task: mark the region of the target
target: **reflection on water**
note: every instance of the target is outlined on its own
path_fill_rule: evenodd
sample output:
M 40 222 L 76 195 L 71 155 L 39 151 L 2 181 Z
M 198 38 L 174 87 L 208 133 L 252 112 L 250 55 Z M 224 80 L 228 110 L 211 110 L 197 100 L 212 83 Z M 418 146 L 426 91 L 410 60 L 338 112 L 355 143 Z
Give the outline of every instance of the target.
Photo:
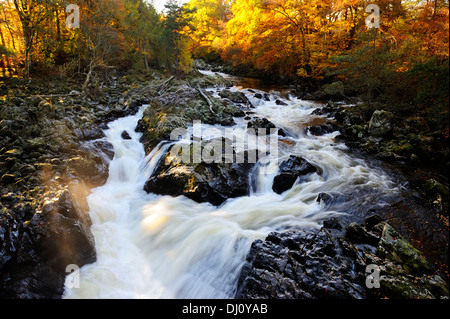
M 199 70 L 202 74 L 209 75 L 219 74 L 223 77 L 232 81 L 235 87 L 240 89 L 247 88 L 251 88 L 267 92 L 274 91 L 282 92 L 288 89 L 286 86 L 278 85 L 274 83 L 271 83 L 267 80 L 263 80 L 255 78 L 240 77 L 227 74 L 219 72 L 215 72 L 206 70 Z

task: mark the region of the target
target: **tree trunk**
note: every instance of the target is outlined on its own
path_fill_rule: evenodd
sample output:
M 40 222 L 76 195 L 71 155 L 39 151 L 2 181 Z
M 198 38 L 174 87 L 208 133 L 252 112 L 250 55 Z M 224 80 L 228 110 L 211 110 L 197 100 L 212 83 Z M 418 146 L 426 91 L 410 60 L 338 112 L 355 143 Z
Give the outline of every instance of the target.
M 60 42 L 61 38 L 60 22 L 59 19 L 59 13 L 57 8 L 55 8 L 55 15 L 56 19 L 57 35 L 57 41 Z
M 9 58 L 7 54 L 5 54 L 5 63 L 2 63 L 2 68 L 3 76 L 6 77 L 6 70 L 10 68 Z M 1 26 L 0 27 L 0 36 L 1 44 L 6 48 L 5 40 L 4 39 L 3 32 Z M 6 63 L 6 67 L 5 69 L 5 65 Z
M 148 62 L 148 59 L 147 54 L 144 54 L 144 61 L 147 73 L 148 72 L 150 71 L 150 70 Z

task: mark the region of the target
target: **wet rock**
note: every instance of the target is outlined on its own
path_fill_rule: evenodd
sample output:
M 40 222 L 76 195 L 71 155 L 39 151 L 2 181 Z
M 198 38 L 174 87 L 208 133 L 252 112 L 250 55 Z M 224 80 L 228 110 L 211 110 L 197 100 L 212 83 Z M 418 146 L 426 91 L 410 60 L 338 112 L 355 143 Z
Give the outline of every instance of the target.
M 262 132 L 268 136 L 271 132 L 271 128 L 274 132 L 276 130 L 276 126 L 266 118 L 255 118 L 247 123 L 247 131 L 251 134 L 259 134 L 261 129 L 263 129 Z
M 332 298 L 360 299 L 373 298 L 415 299 L 448 298 L 448 287 L 444 280 L 426 267 L 410 267 L 411 261 L 416 264 L 419 259 L 415 250 L 411 253 L 400 253 L 400 251 L 411 251 L 409 244 L 394 242 L 403 239 L 384 221 L 377 214 L 367 218 L 364 224 L 351 223 L 344 233 L 340 231 L 340 220 L 335 217 L 325 220 L 320 230 L 306 228 L 292 229 L 270 233 L 265 240 L 255 240 L 252 245 L 240 274 L 236 297 L 245 299 L 254 298 L 303 298 L 307 299 Z M 367 276 L 367 266 L 377 266 L 380 286 L 375 288 L 366 285 L 372 278 Z M 388 247 L 390 254 L 382 254 L 380 248 L 386 246 L 385 241 L 389 242 Z M 369 235 L 378 238 L 379 244 L 367 240 Z M 349 228 L 356 235 L 348 239 Z M 419 264 L 424 265 L 422 260 Z
M 277 99 L 276 102 L 275 100 L 276 105 L 284 106 L 289 105 L 283 101 Z
M 339 240 L 326 230 L 308 229 L 279 232 L 274 232 L 268 235 L 265 241 L 258 240 L 253 242 L 238 282 L 238 287 L 235 297 L 239 299 L 269 298 L 282 299 L 347 298 L 364 298 L 365 286 L 363 273 L 357 270 L 362 268 L 358 261 L 344 255 Z
M 327 219 L 323 221 L 323 227 L 329 229 L 334 229 L 341 230 L 342 228 L 341 224 L 339 222 L 338 218 L 334 217 L 333 218 Z
M 279 136 L 285 137 L 290 135 L 290 134 L 286 132 L 287 131 L 282 128 L 279 128 L 277 132 Z
M 242 110 L 238 110 L 232 114 L 234 115 L 232 116 L 237 117 L 243 117 L 245 116 L 245 112 Z
M 127 131 L 123 131 L 121 135 L 122 139 L 126 140 L 130 140 L 132 139 L 128 132 Z
M 276 193 L 280 194 L 289 189 L 293 186 L 297 179 L 318 171 L 318 169 L 308 162 L 302 158 L 297 156 L 291 155 L 288 159 L 284 161 L 280 164 L 278 172 L 274 179 L 272 188 Z
M 170 150 L 155 173 L 146 183 L 144 189 L 147 193 L 152 193 L 175 196 L 183 195 L 198 202 L 208 202 L 214 205 L 221 205 L 226 199 L 248 195 L 250 186 L 249 173 L 254 165 L 247 162 L 243 163 L 226 163 L 224 156 L 222 161 L 208 163 L 204 162 L 198 163 L 181 163 L 174 161 Z
M 244 93 L 240 92 L 234 92 L 227 89 L 225 89 L 220 92 L 219 91 L 219 96 L 223 98 L 226 98 L 235 103 L 240 103 L 246 105 L 251 106 L 251 103 L 245 95 Z
M 4 174 L 3 176 L 2 174 L 1 181 L 0 179 L 2 185 L 7 185 L 12 183 L 16 181 L 17 178 L 16 175 L 12 174 Z
M 42 213 L 34 215 L 32 222 L 33 225 L 38 226 L 38 240 L 39 248 L 42 258 L 58 273 L 65 274 L 65 270 L 68 265 L 74 264 L 80 267 L 86 264 L 93 263 L 96 259 L 96 254 L 94 237 L 90 230 L 91 222 L 85 203 L 75 198 L 68 190 L 64 190 L 59 195 L 55 201 L 45 205 L 42 209 Z
M 367 231 L 363 226 L 355 222 L 353 222 L 346 227 L 346 237 L 354 242 L 359 243 L 367 243 L 372 245 L 375 246 L 377 245 L 380 239 L 379 237 L 375 236 Z
M 319 193 L 316 200 L 318 202 L 324 204 L 324 206 L 328 207 L 332 202 L 333 200 L 333 196 L 331 194 L 325 193 Z
M 325 124 L 314 126 L 309 127 L 308 130 L 312 135 L 318 136 L 322 136 L 322 135 L 331 133 L 339 130 L 339 128 L 336 124 L 332 123 L 329 123 Z
M 85 128 L 76 128 L 75 127 L 74 132 L 77 138 L 81 141 L 92 140 L 99 139 L 105 137 L 105 135 L 102 129 L 98 126 L 89 126 Z

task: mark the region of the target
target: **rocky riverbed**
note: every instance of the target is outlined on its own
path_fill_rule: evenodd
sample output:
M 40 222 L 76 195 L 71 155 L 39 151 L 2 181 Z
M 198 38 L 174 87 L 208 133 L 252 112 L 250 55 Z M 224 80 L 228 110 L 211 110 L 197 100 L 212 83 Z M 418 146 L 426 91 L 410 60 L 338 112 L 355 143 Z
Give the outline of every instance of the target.
M 245 96 L 229 90 L 233 83 L 219 76 L 198 75 L 184 78 L 168 76 L 155 71 L 150 75 L 135 74 L 116 78 L 92 98 L 80 93 L 80 84 L 36 81 L 31 84 L 13 78 L 0 85 L 0 166 L 1 170 L 0 233 L 0 298 L 61 298 L 67 264 L 82 266 L 96 261 L 95 240 L 91 232 L 86 198 L 92 188 L 103 185 L 108 177 L 108 165 L 114 154 L 112 147 L 104 138 L 103 130 L 109 121 L 134 113 L 143 104 L 150 104 L 135 129 L 143 134 L 141 140 L 148 154 L 160 141 L 167 140 L 172 129 L 186 126 L 196 120 L 209 124 L 234 125 L 234 118 L 251 115 L 252 104 Z M 426 241 L 405 230 L 402 222 L 408 219 L 408 211 L 403 211 L 400 219 L 393 215 L 393 207 L 384 214 L 374 215 L 361 222 L 333 220 L 326 221 L 321 229 L 286 229 L 272 233 L 263 241 L 254 241 L 240 276 L 236 298 L 382 298 L 438 298 L 448 296 L 448 265 L 436 265 L 439 259 L 424 255 L 409 243 L 424 242 L 424 249 L 428 248 Z M 247 195 L 249 187 L 248 172 L 254 167 L 250 164 L 217 164 L 175 165 L 166 156 L 151 179 L 145 185 L 145 191 L 175 196 L 185 195 L 194 200 L 219 205 L 229 198 Z M 366 126 L 352 111 L 332 102 L 316 112 L 336 118 L 345 139 L 354 146 L 382 145 L 383 151 L 371 149 L 378 154 L 388 149 L 385 137 L 397 130 L 393 117 L 382 112 L 374 113 Z M 426 198 L 430 204 L 430 241 L 437 226 L 448 236 L 448 186 L 437 178 L 428 178 L 425 187 L 416 193 L 418 198 Z M 294 178 L 316 172 L 316 168 L 303 159 L 295 157 L 285 162 L 274 191 L 282 192 Z M 381 289 L 367 289 L 365 268 L 371 264 L 379 265 Z M 311 133 L 320 135 L 336 122 L 309 128 Z M 207 94 L 206 87 L 221 87 L 220 98 Z M 271 128 L 271 123 L 255 121 L 248 127 Z M 332 205 L 333 194 L 324 194 L 318 200 Z M 396 149 L 392 156 L 380 156 L 385 160 L 406 154 Z M 355 125 L 361 125 L 363 130 L 353 132 Z M 335 92 L 329 88 L 327 98 Z M 415 160 L 411 153 L 408 160 Z

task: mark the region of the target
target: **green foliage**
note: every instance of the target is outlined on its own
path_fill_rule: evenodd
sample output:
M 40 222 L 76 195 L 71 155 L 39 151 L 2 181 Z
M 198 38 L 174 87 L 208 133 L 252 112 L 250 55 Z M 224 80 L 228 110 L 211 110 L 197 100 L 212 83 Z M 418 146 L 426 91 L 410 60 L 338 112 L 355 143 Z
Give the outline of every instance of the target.
M 8 57 L 15 56 L 15 52 L 12 50 L 0 44 L 0 56 L 3 55 L 7 56 Z

